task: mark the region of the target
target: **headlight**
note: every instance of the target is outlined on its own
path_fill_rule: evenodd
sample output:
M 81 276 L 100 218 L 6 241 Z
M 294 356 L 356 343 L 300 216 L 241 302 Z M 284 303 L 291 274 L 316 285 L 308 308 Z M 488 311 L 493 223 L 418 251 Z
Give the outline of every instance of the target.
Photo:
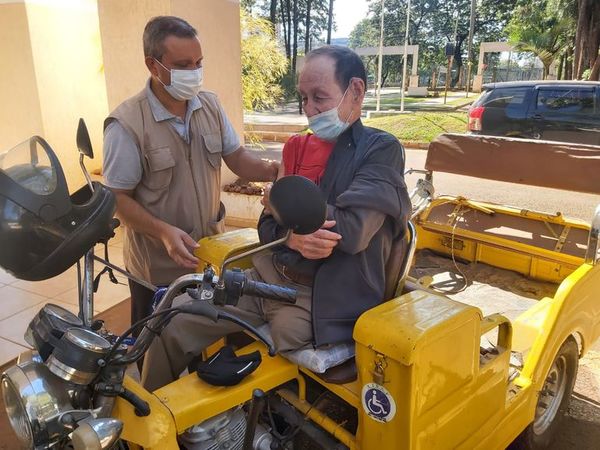
M 2 391 L 3 399 L 8 417 L 11 425 L 18 438 L 22 443 L 25 446 L 29 448 L 33 447 L 33 438 L 31 426 L 24 406 L 21 400 L 18 389 L 14 385 L 8 377 L 3 374 L 2 379 Z
M 1 381 L 3 396 L 8 416 L 12 427 L 20 440 L 30 448 L 49 445 L 61 437 L 61 427 L 53 426 L 62 413 L 73 409 L 70 400 L 70 395 L 68 387 L 64 382 L 50 372 L 46 366 L 33 360 L 11 367 L 2 374 Z

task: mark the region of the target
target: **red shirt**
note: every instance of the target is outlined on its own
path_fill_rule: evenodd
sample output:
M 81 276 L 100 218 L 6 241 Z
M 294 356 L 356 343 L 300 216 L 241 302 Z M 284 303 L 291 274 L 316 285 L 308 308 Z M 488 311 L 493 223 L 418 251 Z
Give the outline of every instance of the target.
M 294 174 L 303 176 L 318 184 L 323 176 L 329 157 L 336 142 L 330 142 L 322 140 L 312 134 L 306 134 L 304 135 L 295 135 L 290 138 L 284 146 L 282 155 L 284 168 L 284 175 L 290 175 Z

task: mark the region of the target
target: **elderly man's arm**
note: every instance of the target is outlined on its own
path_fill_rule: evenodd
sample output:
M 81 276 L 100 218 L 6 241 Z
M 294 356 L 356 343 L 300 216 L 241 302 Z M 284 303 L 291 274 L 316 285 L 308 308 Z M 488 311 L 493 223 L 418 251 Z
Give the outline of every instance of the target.
M 253 152 L 242 146 L 230 154 L 223 155 L 223 159 L 228 167 L 237 175 L 243 179 L 251 181 L 272 181 L 276 179 L 279 168 L 279 163 L 275 161 L 267 161 L 260 158 Z
M 327 207 L 327 220 L 336 220 L 336 225 L 330 230 L 339 233 L 342 237 L 337 246 L 338 250 L 351 254 L 355 254 L 365 249 L 374 235 L 382 226 L 387 216 L 399 218 L 410 208 L 410 204 L 403 175 L 404 165 L 404 152 L 400 143 L 394 139 L 384 138 L 383 142 L 376 142 L 368 153 L 348 189 L 336 198 L 335 202 Z
M 299 252 L 308 259 L 319 259 L 329 256 L 334 248 L 350 254 L 355 254 L 365 249 L 374 235 L 382 226 L 387 216 L 400 217 L 411 207 L 403 177 L 404 161 L 404 152 L 400 143 L 395 139 L 385 138 L 384 142 L 376 142 L 368 153 L 348 189 L 337 197 L 334 203 L 327 205 L 327 220 L 322 228 L 315 233 L 303 236 L 295 235 L 288 241 L 287 246 Z M 260 218 L 258 227 L 261 243 L 270 242 L 283 236 L 286 231 L 277 224 L 272 216 L 264 214 Z

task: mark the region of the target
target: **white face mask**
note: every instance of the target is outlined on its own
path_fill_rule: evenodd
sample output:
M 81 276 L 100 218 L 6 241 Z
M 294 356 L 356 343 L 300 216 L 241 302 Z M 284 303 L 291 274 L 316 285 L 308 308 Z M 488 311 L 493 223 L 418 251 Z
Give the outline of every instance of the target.
M 164 69 L 170 71 L 171 85 L 165 85 L 159 77 L 158 79 L 165 88 L 166 91 L 175 99 L 181 101 L 189 100 L 198 94 L 202 86 L 203 78 L 203 68 L 201 67 L 189 70 L 168 69 L 159 61 L 155 59 Z
M 324 140 L 330 141 L 334 141 L 351 125 L 348 121 L 352 113 L 352 109 L 345 120 L 347 121 L 342 121 L 339 117 L 338 110 L 349 88 L 349 85 L 338 105 L 330 110 L 308 117 L 309 127 L 316 136 Z

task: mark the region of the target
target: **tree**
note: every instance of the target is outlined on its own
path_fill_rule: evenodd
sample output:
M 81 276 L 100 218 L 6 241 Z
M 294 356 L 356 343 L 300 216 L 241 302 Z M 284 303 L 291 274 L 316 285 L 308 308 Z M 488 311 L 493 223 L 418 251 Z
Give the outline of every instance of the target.
M 509 34 L 509 40 L 517 50 L 534 53 L 544 64 L 544 79 L 548 77 L 550 66 L 554 63 L 558 56 L 566 47 L 569 41 L 568 37 L 572 24 L 569 17 L 559 15 L 550 9 L 554 4 L 545 0 L 528 0 L 519 4 L 507 29 Z
M 285 74 L 288 67 L 287 59 L 278 46 L 271 23 L 267 20 L 254 17 L 242 9 L 241 16 L 242 40 L 241 45 L 243 100 L 243 109 L 252 110 L 273 107 L 282 97 L 283 91 L 279 83 L 281 78 Z
M 463 63 L 463 44 L 468 37 L 469 24 L 470 0 L 412 0 L 411 15 L 409 34 L 409 44 L 418 43 L 424 58 L 420 58 L 420 71 L 428 70 L 437 65 L 444 65 L 446 60 L 443 51 L 446 43 L 454 43 L 455 17 L 458 16 L 458 23 L 454 59 L 454 63 L 457 69 L 456 74 L 460 73 Z M 480 42 L 507 39 L 504 30 L 510 18 L 517 0 L 481 0 L 477 10 L 474 34 L 474 46 L 475 52 Z M 407 0 L 385 0 L 385 22 L 384 45 L 402 45 L 404 41 Z M 380 12 L 380 0 L 369 0 L 369 16 L 360 23 L 351 34 L 350 46 L 378 46 L 378 30 L 376 40 L 372 40 L 372 31 L 368 31 L 364 21 L 371 22 L 370 29 L 379 30 Z M 397 74 L 401 71 L 402 57 L 386 56 L 383 62 L 383 73 Z M 453 86 L 459 80 L 457 75 L 453 81 Z
M 326 43 L 329 44 L 331 43 L 331 37 L 333 25 L 333 12 L 334 0 L 329 0 L 328 18 L 327 27 L 327 34 Z
M 600 72 L 600 58 L 599 54 L 600 44 L 600 2 L 593 0 L 577 0 L 577 20 L 574 50 L 574 55 L 573 70 L 575 78 L 581 79 L 585 70 L 589 68 L 590 72 L 589 80 L 598 80 Z

